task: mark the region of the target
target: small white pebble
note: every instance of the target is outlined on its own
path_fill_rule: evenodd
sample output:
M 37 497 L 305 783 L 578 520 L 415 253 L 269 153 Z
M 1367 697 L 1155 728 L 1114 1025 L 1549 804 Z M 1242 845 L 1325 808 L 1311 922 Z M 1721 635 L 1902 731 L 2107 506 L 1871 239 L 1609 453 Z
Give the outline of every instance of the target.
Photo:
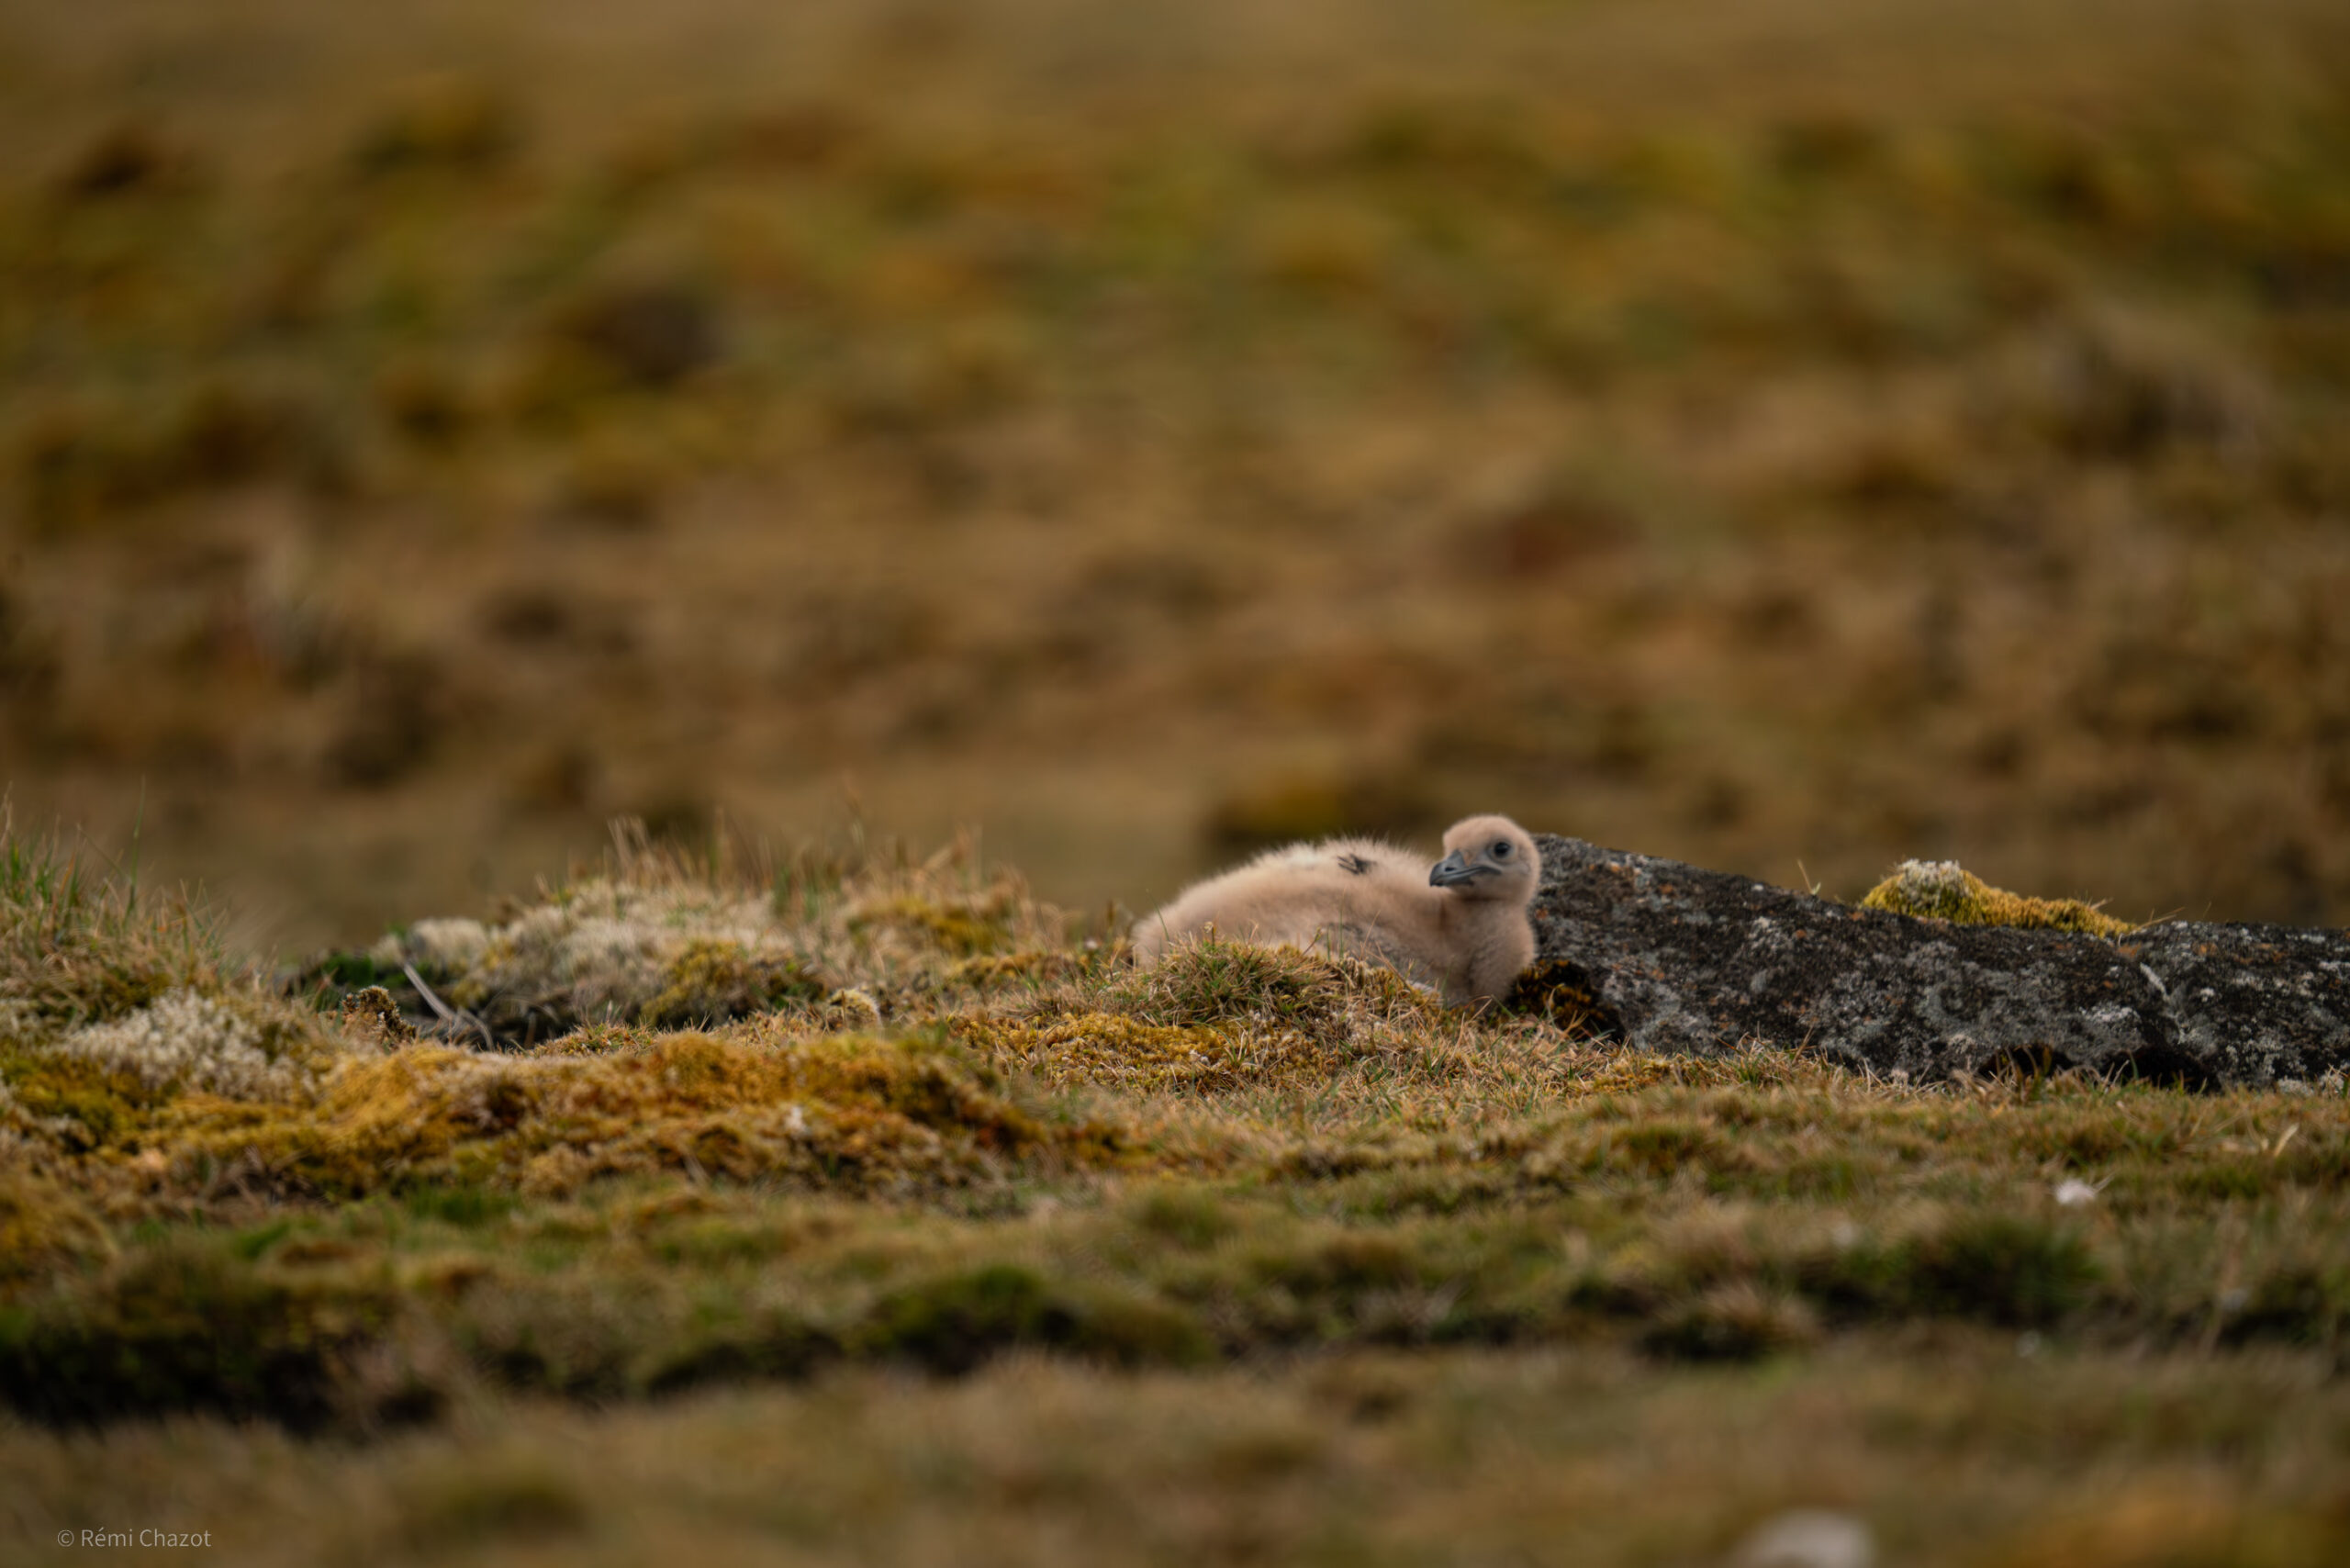
M 1824 1510 L 1805 1509 L 1787 1512 L 1764 1522 L 1747 1537 L 1730 1559 L 1733 1568 L 1871 1568 L 1875 1560 L 1873 1538 L 1865 1524 L 1846 1515 Z
M 2022 1359 L 2031 1359 L 2039 1353 L 2043 1342 L 2041 1335 L 2035 1331 L 2027 1331 L 2019 1336 L 2016 1344 L 2016 1354 Z
M 2076 1206 L 2089 1204 L 2097 1199 L 2100 1187 L 2076 1178 L 2068 1178 L 2056 1184 L 2053 1191 L 2055 1202 L 2062 1206 Z

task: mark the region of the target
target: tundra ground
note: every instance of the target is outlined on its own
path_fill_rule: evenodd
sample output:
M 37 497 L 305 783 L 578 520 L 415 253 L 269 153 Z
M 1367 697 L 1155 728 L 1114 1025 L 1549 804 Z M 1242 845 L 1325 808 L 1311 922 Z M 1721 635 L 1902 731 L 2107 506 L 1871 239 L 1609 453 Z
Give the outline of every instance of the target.
M 1835 1509 L 1914 1563 L 2307 1563 L 2349 1549 L 2350 1100 L 2338 1075 L 2293 1092 L 2211 1092 L 2066 1077 L 1925 1085 L 1868 1082 L 1766 1040 L 1716 1059 L 1632 1055 L 1552 1004 L 1464 1017 L 1382 969 L 1212 942 L 1137 975 L 1107 940 L 961 857 L 698 866 L 629 839 L 610 868 L 494 923 L 426 922 L 285 984 L 234 962 L 199 918 L 20 839 L 7 845 L 0 928 L 0 1438 L 10 1554 L 29 1561 L 68 1529 L 209 1529 L 242 1561 L 784 1556 L 809 1561 L 1707 1562 L 1786 1508 Z M 456 1018 L 417 1038 L 377 969 Z

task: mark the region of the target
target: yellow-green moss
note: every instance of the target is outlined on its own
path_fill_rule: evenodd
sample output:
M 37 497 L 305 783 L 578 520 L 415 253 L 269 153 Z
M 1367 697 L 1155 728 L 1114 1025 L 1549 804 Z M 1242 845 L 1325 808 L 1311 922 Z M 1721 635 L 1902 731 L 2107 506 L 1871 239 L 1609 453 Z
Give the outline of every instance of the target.
M 2081 901 L 2039 899 L 1994 888 L 1953 862 L 1929 862 L 1907 860 L 1861 901 L 1863 907 L 1962 924 L 2066 931 L 2111 937 L 2137 929 L 2134 924 L 2103 913 L 2097 906 Z
M 958 960 L 948 967 L 941 979 L 946 985 L 980 989 L 1020 982 L 1037 984 L 1064 980 L 1084 973 L 1088 967 L 1086 955 L 1064 951 L 1026 950 L 1006 953 L 985 953 Z
M 975 1022 L 958 1028 L 958 1034 L 995 1059 L 1056 1086 L 1084 1084 L 1151 1092 L 1209 1092 L 1292 1080 L 1305 1074 L 1326 1077 L 1336 1063 L 1331 1054 L 1304 1035 L 1292 1031 L 1151 1024 L 1116 1014 L 1093 1012 L 1036 1026 Z
M 1298 1032 L 1328 1045 L 1344 1041 L 1360 1027 L 1376 1023 L 1431 1025 L 1442 1013 L 1437 997 L 1393 969 L 1348 958 L 1293 948 L 1212 939 L 1177 945 L 1153 969 L 1122 973 L 1101 994 L 1106 1006 L 1150 1024 L 1178 1025 L 1237 1023 Z
M 831 988 L 796 959 L 755 954 L 741 942 L 711 938 L 692 939 L 666 967 L 665 987 L 644 1005 L 639 1017 L 643 1024 L 656 1027 L 713 1022 L 744 1016 L 796 1000 L 812 1002 Z
M 49 1142 L 77 1151 L 119 1145 L 148 1122 L 161 1096 L 132 1075 L 82 1058 L 44 1052 L 0 1053 L 0 1087 L 6 1090 L 7 1106 L 22 1128 Z
M 0 1168 L 0 1289 L 49 1275 L 59 1268 L 107 1257 L 113 1249 L 105 1229 L 78 1201 L 54 1184 L 19 1168 Z
M 193 1182 L 227 1170 L 274 1190 L 344 1196 L 427 1181 L 458 1180 L 561 1193 L 599 1176 L 662 1170 L 861 1189 L 966 1185 L 1005 1159 L 1084 1164 L 1109 1158 L 1121 1140 L 1111 1125 L 1049 1120 L 1014 1102 L 990 1072 L 957 1052 L 861 1037 L 788 1044 L 687 1033 L 621 1044 L 602 1055 L 488 1056 L 430 1046 L 350 1063 L 326 1081 L 314 1106 L 274 1106 L 189 1096 L 155 1134 L 175 1180 Z
M 999 890 L 976 899 L 934 899 L 912 894 L 879 900 L 862 905 L 849 917 L 852 930 L 891 928 L 915 935 L 949 952 L 968 956 L 991 953 L 1003 944 L 1009 934 L 1008 918 L 1012 912 L 1008 899 Z

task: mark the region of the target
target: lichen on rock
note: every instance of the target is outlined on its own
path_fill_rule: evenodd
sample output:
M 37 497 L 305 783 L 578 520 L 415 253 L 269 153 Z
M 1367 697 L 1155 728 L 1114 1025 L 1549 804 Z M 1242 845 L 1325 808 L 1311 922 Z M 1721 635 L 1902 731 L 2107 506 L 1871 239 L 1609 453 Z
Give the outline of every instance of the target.
M 2209 1088 L 2315 1080 L 2350 1058 L 2350 933 L 2172 923 L 2118 931 L 1954 918 L 1953 907 L 2048 914 L 2051 905 L 1990 889 L 1954 867 L 1921 867 L 1908 886 L 1858 909 L 1725 873 L 1548 835 L 1539 838 L 1544 879 L 1533 912 L 1540 958 L 1579 964 L 1636 1050 L 1720 1054 L 1751 1042 L 1794 1047 L 1878 1074 L 1923 1081 L 2026 1064 Z M 1928 907 L 1918 913 L 1885 907 L 1892 899 L 1916 896 Z

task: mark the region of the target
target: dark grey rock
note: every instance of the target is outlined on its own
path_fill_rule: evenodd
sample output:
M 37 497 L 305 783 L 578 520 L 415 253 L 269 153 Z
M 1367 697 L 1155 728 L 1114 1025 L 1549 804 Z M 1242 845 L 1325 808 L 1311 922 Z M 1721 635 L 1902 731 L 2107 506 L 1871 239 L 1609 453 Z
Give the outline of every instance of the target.
M 1545 873 L 1533 912 L 1539 958 L 1578 965 L 1616 1015 L 1628 1044 L 1646 1050 L 1718 1052 L 1752 1042 L 1800 1047 L 1854 1067 L 1924 1080 L 2014 1063 L 2184 1081 L 2198 1088 L 2312 1081 L 2350 1060 L 2350 934 L 2252 926 L 2176 924 L 2151 927 L 2119 941 L 2073 934 L 1961 925 L 1846 906 L 1720 872 L 1539 834 Z
M 2265 1086 L 2282 1081 L 2313 1082 L 2330 1070 L 2350 1065 L 2350 931 L 2175 922 L 2145 927 L 2116 942 L 2117 950 L 2135 958 L 2161 987 L 2182 1055 L 2204 1064 L 2223 1082 Z

